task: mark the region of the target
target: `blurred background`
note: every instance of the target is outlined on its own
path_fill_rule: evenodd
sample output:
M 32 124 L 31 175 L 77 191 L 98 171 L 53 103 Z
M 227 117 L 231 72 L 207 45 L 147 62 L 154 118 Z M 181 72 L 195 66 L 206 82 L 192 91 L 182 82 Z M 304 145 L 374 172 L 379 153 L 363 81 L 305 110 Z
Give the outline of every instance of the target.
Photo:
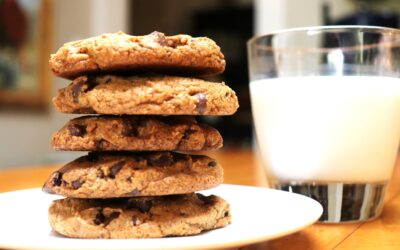
M 249 100 L 246 49 L 246 41 L 252 36 L 269 32 L 278 29 L 306 26 L 344 24 L 375 25 L 398 28 L 400 24 L 400 0 L 305 0 L 301 1 L 289 0 L 123 0 L 0 0 L 0 168 L 7 168 L 47 163 L 68 161 L 83 153 L 54 152 L 50 146 L 50 136 L 74 115 L 58 114 L 51 105 L 51 98 L 59 88 L 67 85 L 69 81 L 53 77 L 47 65 L 49 55 L 64 43 L 69 41 L 121 30 L 129 34 L 144 35 L 156 30 L 172 35 L 180 33 L 185 33 L 195 36 L 207 36 L 213 39 L 220 45 L 227 61 L 226 71 L 222 75 L 212 78 L 217 81 L 224 81 L 234 89 L 238 95 L 241 107 L 233 117 L 201 117 L 202 120 L 219 129 L 224 138 L 226 148 L 236 147 L 247 148 L 252 147 L 252 132 L 251 109 Z

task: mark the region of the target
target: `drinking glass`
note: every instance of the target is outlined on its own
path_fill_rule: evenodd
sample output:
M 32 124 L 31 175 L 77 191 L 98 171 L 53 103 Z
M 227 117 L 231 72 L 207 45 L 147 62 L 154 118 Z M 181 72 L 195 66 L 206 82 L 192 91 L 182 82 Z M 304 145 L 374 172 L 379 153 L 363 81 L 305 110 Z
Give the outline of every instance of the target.
M 253 38 L 248 41 L 248 53 L 251 101 L 258 148 L 265 166 L 269 183 L 274 188 L 305 195 L 319 201 L 325 210 L 319 221 L 326 222 L 342 222 L 370 220 L 379 216 L 383 207 L 385 191 L 392 174 L 396 158 L 400 135 L 400 30 L 388 28 L 367 26 L 321 26 L 284 30 Z

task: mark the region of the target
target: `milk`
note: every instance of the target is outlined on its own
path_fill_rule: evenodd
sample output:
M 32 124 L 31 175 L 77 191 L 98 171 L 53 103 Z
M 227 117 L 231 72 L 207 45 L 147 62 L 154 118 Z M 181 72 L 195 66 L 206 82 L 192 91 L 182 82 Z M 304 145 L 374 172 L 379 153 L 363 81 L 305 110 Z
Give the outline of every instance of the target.
M 360 76 L 312 76 L 310 77 L 289 77 L 252 81 L 250 85 L 251 100 L 256 132 L 261 154 L 268 168 L 269 174 L 280 180 L 285 181 L 364 183 L 387 181 L 391 176 L 396 157 L 400 134 L 400 82 L 399 78 Z

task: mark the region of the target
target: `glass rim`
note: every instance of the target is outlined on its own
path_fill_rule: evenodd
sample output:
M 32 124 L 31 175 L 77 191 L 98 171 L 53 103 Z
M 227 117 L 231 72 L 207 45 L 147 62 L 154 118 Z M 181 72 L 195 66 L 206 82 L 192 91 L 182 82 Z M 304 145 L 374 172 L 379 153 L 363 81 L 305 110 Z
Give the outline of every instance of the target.
M 254 36 L 250 38 L 247 42 L 248 44 L 260 38 L 276 35 L 294 32 L 306 32 L 304 31 L 310 32 L 314 31 L 315 32 L 319 31 L 332 30 L 336 30 L 334 29 L 340 30 L 340 29 L 352 31 L 350 30 L 358 30 L 360 29 L 374 31 L 385 31 L 389 32 L 398 33 L 400 34 L 400 29 L 393 28 L 380 26 L 357 25 L 327 25 L 325 26 L 312 26 L 300 27 L 283 29 L 279 29 L 274 31 L 259 35 Z
M 377 33 L 396 33 L 400 36 L 400 29 L 379 26 L 357 25 L 328 25 L 326 26 L 313 26 L 301 27 L 285 29 L 276 30 L 262 35 L 254 36 L 247 41 L 247 45 L 250 49 L 250 46 L 257 46 L 256 42 L 262 39 L 267 37 L 271 37 L 277 35 L 281 35 L 298 32 L 316 34 L 328 31 L 333 31 L 335 30 L 344 32 L 359 31 L 361 30 L 366 32 Z M 285 48 L 273 48 L 267 45 L 257 45 L 263 47 L 264 50 L 275 51 L 294 51 L 298 52 L 299 50 L 311 52 L 319 52 L 336 50 L 340 47 L 335 47 L 323 48 L 325 47 L 315 48 L 289 47 Z M 363 45 L 365 49 L 366 47 L 372 48 L 384 45 L 389 46 L 395 44 L 400 45 L 400 38 L 398 42 L 389 41 L 375 43 L 373 44 Z M 348 50 L 352 50 L 356 47 L 352 46 L 341 48 L 342 49 Z

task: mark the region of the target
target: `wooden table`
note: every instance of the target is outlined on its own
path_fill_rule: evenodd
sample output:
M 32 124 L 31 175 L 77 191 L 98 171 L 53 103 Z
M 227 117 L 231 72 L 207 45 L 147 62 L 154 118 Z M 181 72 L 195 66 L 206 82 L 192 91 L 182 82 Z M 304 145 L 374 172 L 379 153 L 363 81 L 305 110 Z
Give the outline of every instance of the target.
M 396 164 L 395 170 L 392 183 L 389 188 L 389 193 L 386 199 L 386 204 L 382 216 L 378 219 L 371 222 L 344 224 L 339 225 L 315 224 L 299 232 L 277 239 L 239 248 L 242 250 L 275 249 L 353 249 L 400 249 L 400 164 Z M 214 157 L 224 166 L 225 172 L 225 183 L 247 185 L 262 186 L 266 186 L 265 175 L 252 151 L 225 150 L 208 154 Z M 51 172 L 57 169 L 60 165 L 48 165 L 46 166 L 40 166 L 0 171 L 0 192 L 36 187 L 40 187 Z

